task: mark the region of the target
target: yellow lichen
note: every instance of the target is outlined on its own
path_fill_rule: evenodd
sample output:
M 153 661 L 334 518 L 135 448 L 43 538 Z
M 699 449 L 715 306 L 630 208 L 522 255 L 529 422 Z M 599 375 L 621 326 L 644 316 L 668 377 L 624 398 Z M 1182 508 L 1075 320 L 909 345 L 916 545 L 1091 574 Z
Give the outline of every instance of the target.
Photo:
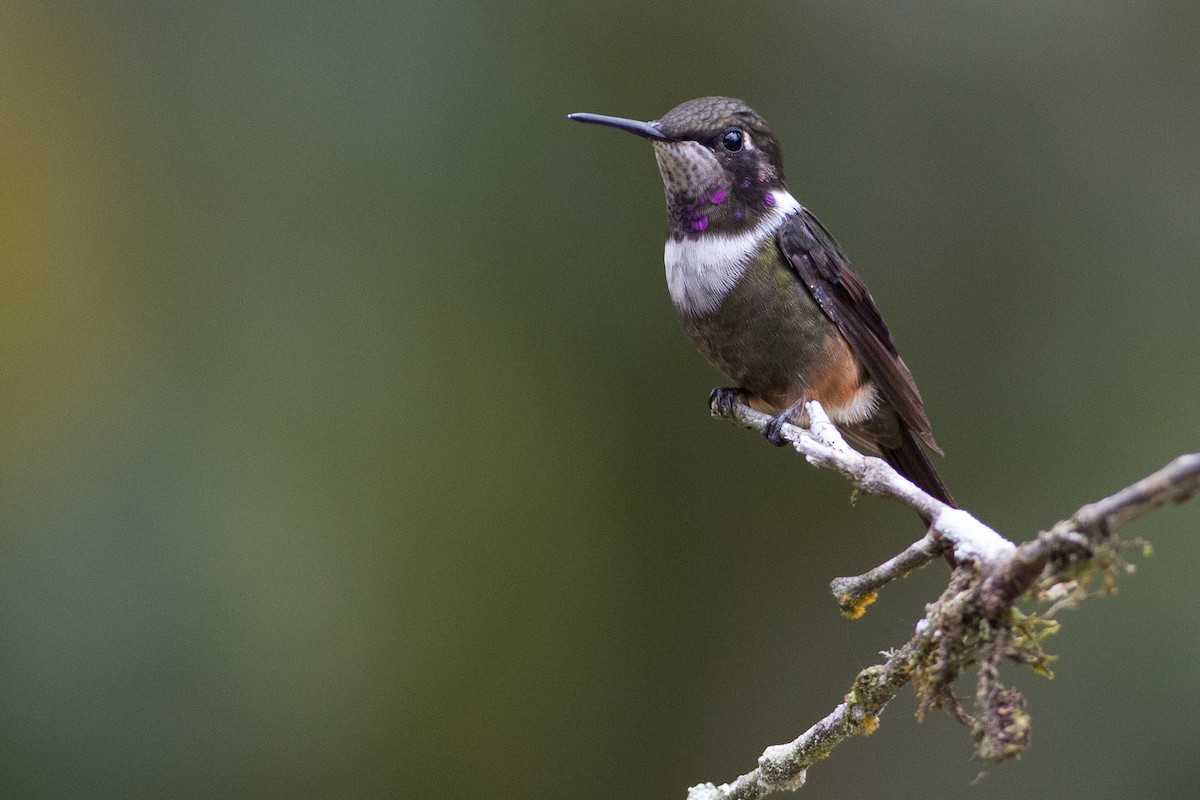
M 867 607 L 871 604 L 875 602 L 878 597 L 877 592 L 871 591 L 855 599 L 850 593 L 843 593 L 839 599 L 843 615 L 851 619 L 858 619 L 864 615 Z

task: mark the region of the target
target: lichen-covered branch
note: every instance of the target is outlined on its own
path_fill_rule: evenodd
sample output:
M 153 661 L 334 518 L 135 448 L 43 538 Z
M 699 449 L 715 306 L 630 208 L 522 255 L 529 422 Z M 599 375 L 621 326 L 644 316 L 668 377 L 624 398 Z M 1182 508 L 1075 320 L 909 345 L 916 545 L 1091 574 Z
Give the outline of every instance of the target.
M 1032 540 L 1021 544 L 1012 557 L 989 574 L 980 589 L 985 611 L 992 616 L 1009 606 L 1043 579 L 1043 574 L 1049 569 L 1061 572 L 1075 562 L 1090 564 L 1099 550 L 1112 550 L 1116 543 L 1113 533 L 1118 527 L 1168 502 L 1184 502 L 1200 493 L 1200 453 L 1181 455 L 1159 470 L 1110 496 L 1082 507 L 1069 518 L 1058 523 Z
M 799 788 L 805 782 L 807 767 L 817 760 L 825 758 L 836 745 L 852 735 L 873 733 L 878 727 L 878 717 L 886 705 L 911 678 L 911 663 L 918 646 L 914 640 L 892 655 L 882 664 L 866 668 L 859 673 L 844 700 L 827 716 L 790 743 L 769 747 L 759 759 L 757 768 L 730 783 L 718 786 L 708 783 L 692 787 L 688 795 L 689 800 L 755 800 L 776 791 Z
M 792 742 L 767 748 L 756 768 L 728 784 L 705 783 L 689 789 L 689 800 L 752 799 L 803 785 L 809 766 L 851 735 L 873 733 L 883 708 L 905 684 L 912 683 L 919 699 L 918 714 L 944 709 L 971 728 L 978 758 L 988 762 L 1014 757 L 1028 746 L 1031 722 L 1023 695 L 999 683 L 1000 664 L 1010 660 L 1046 675 L 1052 658 L 1043 651 L 1041 642 L 1058 628 L 1052 612 L 1083 599 L 1098 575 L 1110 586 L 1120 564 L 1123 545 L 1113 534 L 1120 525 L 1168 502 L 1182 502 L 1200 494 L 1200 453 L 1181 456 L 1159 471 L 1110 496 L 1086 506 L 1033 539 L 1017 546 L 964 511 L 947 506 L 906 480 L 880 459 L 863 455 L 850 448 L 817 403 L 809 403 L 807 410 L 812 423 L 809 430 L 785 425 L 781 435 L 812 464 L 841 472 L 861 491 L 898 500 L 933 521 L 927 535 L 885 563 L 857 577 L 835 579 L 831 587 L 842 610 L 850 616 L 860 616 L 879 587 L 947 553 L 953 553 L 951 579 L 939 598 L 926 606 L 926 616 L 916 623 L 914 636 L 881 664 L 860 671 L 843 703 Z M 970 667 L 978 668 L 973 715 L 967 712 L 953 692 L 954 681 Z M 736 403 L 728 416 L 743 426 L 762 430 L 770 417 Z M 1014 605 L 1024 597 L 1055 604 L 1043 615 L 1021 613 Z
M 834 578 L 830 587 L 835 599 L 845 615 L 855 619 L 862 616 L 869 604 L 875 601 L 877 589 L 898 577 L 904 576 L 936 559 L 946 549 L 939 538 L 932 530 L 896 556 L 859 576 Z

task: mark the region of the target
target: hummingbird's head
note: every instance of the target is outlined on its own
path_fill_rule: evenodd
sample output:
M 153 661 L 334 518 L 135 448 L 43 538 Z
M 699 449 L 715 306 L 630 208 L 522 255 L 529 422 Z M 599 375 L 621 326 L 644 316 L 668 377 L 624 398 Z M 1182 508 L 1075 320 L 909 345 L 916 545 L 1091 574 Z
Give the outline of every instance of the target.
M 775 192 L 785 191 L 779 147 L 765 120 L 741 100 L 725 97 L 705 97 L 684 102 L 656 121 L 646 122 L 589 114 L 571 114 L 570 119 L 620 128 L 652 140 L 666 194 L 669 220 L 674 236 L 695 235 L 707 230 L 739 230 L 753 225 L 775 205 Z

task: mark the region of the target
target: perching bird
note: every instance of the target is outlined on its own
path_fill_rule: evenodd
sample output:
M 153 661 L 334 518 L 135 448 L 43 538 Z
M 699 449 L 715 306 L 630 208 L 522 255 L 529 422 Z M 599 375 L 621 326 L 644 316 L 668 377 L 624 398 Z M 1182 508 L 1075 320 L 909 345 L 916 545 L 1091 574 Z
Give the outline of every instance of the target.
M 846 437 L 881 455 L 895 469 L 933 496 L 953 506 L 953 500 L 921 445 L 939 453 L 918 389 L 869 293 L 829 231 L 793 197 L 785 185 L 779 146 L 764 119 L 739 99 L 708 96 L 683 103 L 656 121 L 648 122 L 591 114 L 570 114 L 571 119 L 626 130 L 651 140 L 665 187 L 668 217 L 665 257 L 668 289 L 686 332 L 701 352 L 738 385 L 714 390 L 711 402 L 727 410 L 736 398 L 773 416 L 765 434 L 777 443 L 784 422 L 807 424 L 804 402 L 816 399 Z

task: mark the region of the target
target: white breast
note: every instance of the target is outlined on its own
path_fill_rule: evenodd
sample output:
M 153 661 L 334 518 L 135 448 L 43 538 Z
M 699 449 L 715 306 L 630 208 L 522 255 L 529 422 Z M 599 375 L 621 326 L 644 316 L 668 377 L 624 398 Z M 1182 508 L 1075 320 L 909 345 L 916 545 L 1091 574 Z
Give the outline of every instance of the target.
M 672 300 L 678 311 L 692 315 L 707 313 L 717 308 L 723 298 L 734 285 L 765 238 L 775 233 L 785 216 L 800 208 L 799 202 L 788 192 L 780 190 L 773 192 L 776 202 L 772 213 L 763 218 L 754 228 L 737 234 L 708 234 L 679 241 L 669 237 L 665 247 L 665 261 L 667 282 Z

